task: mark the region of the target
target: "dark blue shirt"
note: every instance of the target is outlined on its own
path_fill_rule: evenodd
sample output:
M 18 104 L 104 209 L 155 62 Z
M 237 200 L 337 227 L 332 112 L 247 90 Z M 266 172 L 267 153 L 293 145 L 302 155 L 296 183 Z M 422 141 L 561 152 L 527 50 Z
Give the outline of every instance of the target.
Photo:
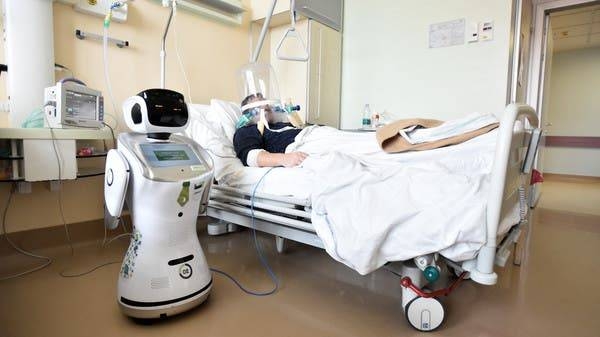
M 261 135 L 255 123 L 254 125 L 249 125 L 236 130 L 233 141 L 235 151 L 237 156 L 245 166 L 248 166 L 247 161 L 248 154 L 251 150 L 258 149 L 262 149 L 271 153 L 284 153 L 287 146 L 294 142 L 295 137 L 300 133 L 301 129 L 292 129 L 279 132 L 272 131 L 266 128 L 265 127 L 263 135 Z M 269 126 L 273 130 L 277 130 L 289 126 L 293 126 L 289 123 L 274 123 Z

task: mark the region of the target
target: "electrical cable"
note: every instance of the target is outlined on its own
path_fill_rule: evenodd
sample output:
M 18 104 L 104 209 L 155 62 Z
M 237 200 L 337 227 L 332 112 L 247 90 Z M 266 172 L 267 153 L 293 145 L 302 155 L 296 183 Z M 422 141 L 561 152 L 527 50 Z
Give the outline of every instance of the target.
M 58 194 L 59 208 L 65 231 L 70 248 L 72 257 L 74 254 L 74 246 L 71 238 L 69 229 L 65 219 L 62 201 L 62 169 L 63 165 L 62 158 L 56 144 L 56 138 L 53 128 L 49 128 L 51 132 L 52 141 L 57 161 L 59 174 L 59 182 L 61 186 L 59 187 Z M 66 274 L 66 271 L 62 271 L 58 274 L 63 277 L 77 277 L 81 276 L 86 275 L 102 267 L 113 264 L 122 262 L 120 261 L 112 261 L 96 266 L 90 270 L 83 273 L 77 274 Z M 131 233 L 124 233 L 112 238 L 108 241 L 106 241 L 106 227 L 105 230 L 105 236 L 103 242 L 102 247 L 104 247 L 111 243 L 115 240 L 122 237 L 131 235 Z M 107 123 L 103 123 L 110 128 L 114 142 L 114 132 L 112 128 Z M 127 231 L 122 221 L 123 228 L 125 232 Z
M 176 1 L 173 1 L 172 5 L 174 10 L 173 13 L 174 38 L 175 48 L 177 59 L 181 70 L 184 77 L 184 80 L 186 84 L 189 104 L 194 104 L 192 99 L 190 82 L 189 81 L 183 60 L 182 59 L 179 47 L 178 26 L 177 14 L 176 9 Z
M 115 264 L 122 263 L 122 261 L 110 261 L 112 262 L 107 262 L 103 264 L 96 266 L 93 268 L 84 272 L 73 274 L 67 274 L 66 271 L 62 271 L 58 274 L 62 277 L 67 278 L 74 278 L 84 276 L 89 274 L 103 267 Z
M 5 240 L 8 242 L 10 246 L 18 252 L 26 256 L 32 257 L 38 259 L 47 260 L 43 264 L 26 271 L 11 275 L 0 278 L 0 281 L 3 281 L 23 276 L 45 268 L 53 262 L 51 258 L 44 256 L 35 254 L 20 248 L 9 238 L 8 233 L 6 227 L 6 223 L 7 213 L 9 209 L 12 199 L 14 192 L 15 187 L 14 183 L 11 187 L 2 218 L 2 228 Z
M 113 142 L 113 148 L 116 148 L 116 140 L 115 133 L 113 127 L 111 127 L 108 123 L 102 122 L 102 124 L 106 126 L 110 129 Z
M 247 294 L 260 297 L 274 294 L 279 288 L 279 280 L 269 265 L 267 260 L 263 253 L 257 237 L 257 232 L 255 228 L 255 221 L 254 204 L 255 194 L 258 187 L 264 179 L 274 168 L 274 167 L 268 170 L 255 185 L 252 192 L 251 201 L 251 215 L 253 238 L 258 257 L 261 263 L 264 267 L 272 281 L 274 285 L 271 290 L 264 292 L 258 292 L 247 289 L 238 281 L 232 276 L 226 272 L 223 271 L 216 268 L 210 268 L 210 270 L 226 277 L 236 284 L 241 290 Z
M 71 238 L 70 233 L 64 214 L 64 210 L 62 200 L 62 170 L 64 162 L 61 155 L 56 143 L 57 140 L 54 132 L 54 128 L 49 127 L 50 130 L 52 143 L 58 167 L 58 183 L 59 181 L 58 195 L 57 197 L 59 205 L 59 210 L 67 239 L 68 243 L 70 247 L 71 255 L 74 255 L 74 247 Z M 46 123 L 49 124 L 47 118 L 46 114 L 44 114 L 44 118 L 46 119 Z

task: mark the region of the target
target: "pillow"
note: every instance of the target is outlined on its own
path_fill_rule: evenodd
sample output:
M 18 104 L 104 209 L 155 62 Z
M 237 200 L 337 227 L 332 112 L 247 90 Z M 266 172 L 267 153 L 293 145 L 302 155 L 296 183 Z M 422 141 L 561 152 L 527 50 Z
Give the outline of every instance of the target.
M 191 138 L 209 152 L 214 164 L 214 177 L 220 183 L 224 183 L 234 177 L 239 170 L 244 168 L 243 164 L 236 156 L 232 142 L 225 135 L 220 123 L 208 119 L 210 115 L 216 116 L 217 114 L 211 114 L 212 110 L 210 106 L 194 104 L 196 105 L 188 105 L 189 109 L 190 122 L 185 132 L 187 136 Z
M 236 129 L 236 124 L 238 120 L 241 116 L 241 111 L 240 106 L 236 103 L 224 101 L 216 99 L 211 99 L 211 108 L 207 116 L 208 120 L 219 125 L 222 129 L 224 134 L 231 144 L 233 144 L 233 139 Z
M 190 105 L 189 108 L 190 121 L 185 134 L 194 140 L 203 147 L 211 152 L 215 155 L 222 156 L 235 156 L 235 152 L 232 144 L 224 135 L 219 123 L 212 122 L 207 118 L 211 110 L 209 106 L 197 105 Z

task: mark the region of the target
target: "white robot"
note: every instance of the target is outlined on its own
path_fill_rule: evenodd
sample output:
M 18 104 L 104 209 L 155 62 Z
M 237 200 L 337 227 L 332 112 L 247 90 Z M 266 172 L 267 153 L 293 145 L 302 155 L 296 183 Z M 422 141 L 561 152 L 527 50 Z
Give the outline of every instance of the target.
M 123 105 L 124 119 L 133 133 L 123 133 L 118 136 L 118 149 L 109 151 L 106 161 L 105 182 L 106 224 L 110 229 L 117 226 L 125 200 L 128 204 L 133 224 L 133 236 L 121 267 L 118 283 L 118 303 L 124 314 L 138 318 L 161 318 L 183 312 L 202 303 L 209 295 L 212 285 L 212 277 L 196 233 L 196 220 L 201 206 L 205 209 L 213 176 L 212 160 L 202 148 L 189 138 L 173 134 L 184 130 L 188 122 L 188 111 L 182 94 L 167 89 L 148 89 L 126 100 Z

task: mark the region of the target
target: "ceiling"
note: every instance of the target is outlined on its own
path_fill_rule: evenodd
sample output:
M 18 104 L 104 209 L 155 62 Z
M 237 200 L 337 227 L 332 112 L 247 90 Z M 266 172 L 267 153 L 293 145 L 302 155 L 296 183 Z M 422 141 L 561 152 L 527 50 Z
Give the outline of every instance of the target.
M 553 32 L 554 48 L 554 52 L 560 52 L 593 47 L 600 47 L 600 4 L 596 5 L 561 11 L 555 12 L 550 14 Z

